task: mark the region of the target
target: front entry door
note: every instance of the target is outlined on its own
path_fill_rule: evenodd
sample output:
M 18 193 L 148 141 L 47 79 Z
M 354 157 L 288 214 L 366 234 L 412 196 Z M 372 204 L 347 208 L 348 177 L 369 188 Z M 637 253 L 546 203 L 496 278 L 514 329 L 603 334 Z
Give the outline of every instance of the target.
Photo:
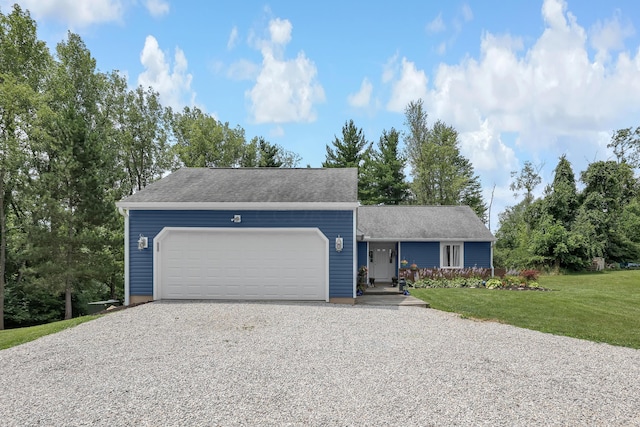
M 380 244 L 370 243 L 370 251 L 373 255 L 370 259 L 369 277 L 376 279 L 376 282 L 391 282 L 392 277 L 394 276 L 395 264 L 395 259 L 394 244 Z

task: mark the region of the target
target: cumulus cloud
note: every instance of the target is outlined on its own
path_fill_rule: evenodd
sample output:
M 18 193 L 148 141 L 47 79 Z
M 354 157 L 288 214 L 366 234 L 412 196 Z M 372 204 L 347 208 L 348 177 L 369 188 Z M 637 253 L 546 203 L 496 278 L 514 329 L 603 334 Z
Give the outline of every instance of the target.
M 168 14 L 170 7 L 167 1 L 163 0 L 147 0 L 145 5 L 150 14 L 155 17 L 159 17 Z
M 507 35 L 499 36 L 487 33 L 482 36 L 480 59 L 469 58 L 457 65 L 440 64 L 435 74 L 433 89 L 429 91 L 428 104 L 438 116 L 464 127 L 473 128 L 486 119 L 500 132 L 519 132 L 523 144 L 538 148 L 553 141 L 539 136 L 554 135 L 574 135 L 576 131 L 598 131 L 612 125 L 622 111 L 640 110 L 640 54 L 636 52 L 634 57 L 625 52 L 620 53 L 610 67 L 590 58 L 587 49 L 588 41 L 586 31 L 578 25 L 575 17 L 566 10 L 566 3 L 559 0 L 546 0 L 542 9 L 542 15 L 547 27 L 535 43 L 525 52 L 521 39 Z
M 324 89 L 317 80 L 317 67 L 301 50 L 294 59 L 286 59 L 284 55 L 285 47 L 291 40 L 292 25 L 288 20 L 276 18 L 269 22 L 269 38 L 265 40 L 257 40 L 255 44 L 259 48 L 263 58 L 256 82 L 252 89 L 247 91 L 245 95 L 250 102 L 250 111 L 254 122 L 263 123 L 311 122 L 316 119 L 314 105 L 325 100 Z
M 350 106 L 358 108 L 363 108 L 369 106 L 371 99 L 372 92 L 373 86 L 370 81 L 366 78 L 364 78 L 361 85 L 359 91 L 354 94 L 348 95 L 348 102 Z
M 387 105 L 388 111 L 403 112 L 406 106 L 412 101 L 427 98 L 427 86 L 428 80 L 424 70 L 418 70 L 413 62 L 409 61 L 403 57 L 401 61 L 400 74 L 399 78 L 392 83 L 392 90 L 391 97 Z
M 140 56 L 140 60 L 145 69 L 138 77 L 138 84 L 146 87 L 150 86 L 160 94 L 162 104 L 176 109 L 180 109 L 186 105 L 194 105 L 196 93 L 191 88 L 192 75 L 187 72 L 188 66 L 188 62 L 184 53 L 180 48 L 176 47 L 172 65 L 166 58 L 165 54 L 160 48 L 157 40 L 153 36 L 149 35 L 145 41 L 144 47 Z
M 544 0 L 541 9 L 542 31 L 538 38 L 526 43 L 518 35 L 485 33 L 481 36 L 479 56 L 468 56 L 456 64 L 441 63 L 432 74 L 427 87 L 427 75 L 406 57 L 399 63 L 396 56 L 383 69 L 383 81 L 392 90 L 386 108 L 400 112 L 410 100 L 421 97 L 432 119 L 441 119 L 459 130 L 462 151 L 480 172 L 485 186 L 497 183 L 499 189 L 508 186 L 510 171 L 521 168 L 523 161 L 546 162 L 543 178 L 548 180 L 559 155 L 567 154 L 577 173 L 585 168 L 587 163 L 608 157 L 606 145 L 613 129 L 625 127 L 637 122 L 640 111 L 640 46 L 627 47 L 625 43 L 635 30 L 618 12 L 587 29 L 580 25 L 564 0 Z M 499 212 L 506 206 L 514 203 L 511 195 L 503 197 L 497 191 L 495 212 Z
M 108 22 L 121 21 L 125 7 L 122 0 L 14 0 L 6 1 L 2 1 L 3 9 L 10 7 L 12 3 L 17 3 L 25 9 L 28 9 L 36 20 L 47 19 L 53 19 L 59 21 L 72 28 L 82 28 L 94 24 L 104 23 Z

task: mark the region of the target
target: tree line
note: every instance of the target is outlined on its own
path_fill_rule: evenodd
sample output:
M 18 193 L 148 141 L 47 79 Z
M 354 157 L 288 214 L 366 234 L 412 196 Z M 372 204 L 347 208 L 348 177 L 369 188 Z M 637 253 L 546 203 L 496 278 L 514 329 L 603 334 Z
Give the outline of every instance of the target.
M 609 263 L 636 262 L 640 260 L 640 181 L 634 174 L 634 169 L 640 167 L 640 128 L 619 130 L 615 132 L 609 145 L 616 155 L 616 160 L 592 162 L 580 175 L 582 189 L 578 191 L 576 178 L 570 163 L 563 155 L 554 170 L 553 180 L 544 190 L 543 196 L 536 199 L 533 195 L 534 188 L 541 183 L 540 170 L 530 162 L 526 162 L 522 170 L 513 174 L 514 180 L 511 187 L 514 191 L 524 191 L 523 199 L 500 214 L 500 225 L 496 235 L 495 265 L 509 268 L 538 268 L 557 272 L 565 270 L 580 271 L 589 268 L 596 257 L 602 257 Z

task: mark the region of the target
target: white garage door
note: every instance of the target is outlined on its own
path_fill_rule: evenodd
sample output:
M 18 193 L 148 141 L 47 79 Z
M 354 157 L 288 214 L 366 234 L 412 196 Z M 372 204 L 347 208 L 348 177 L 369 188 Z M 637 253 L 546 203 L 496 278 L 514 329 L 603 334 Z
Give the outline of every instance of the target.
M 277 300 L 328 300 L 328 240 L 318 229 L 300 228 L 239 229 L 211 228 L 166 228 L 156 237 L 154 246 L 156 263 L 155 268 L 154 299 L 234 299 Z

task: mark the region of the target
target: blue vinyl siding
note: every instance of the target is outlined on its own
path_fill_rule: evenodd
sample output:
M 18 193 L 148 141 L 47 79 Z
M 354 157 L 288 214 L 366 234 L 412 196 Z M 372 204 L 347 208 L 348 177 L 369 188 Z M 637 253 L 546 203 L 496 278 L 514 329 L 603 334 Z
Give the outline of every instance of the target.
M 358 270 L 361 266 L 366 266 L 368 265 L 367 242 L 362 241 L 358 241 L 360 242 L 357 242 L 357 266 Z
M 219 227 L 242 228 L 273 227 L 281 228 L 294 227 L 305 227 L 318 228 L 329 239 L 329 297 L 353 297 L 354 270 L 353 265 L 354 238 L 353 233 L 354 211 L 221 211 L 199 210 L 131 210 L 129 214 L 130 226 L 129 238 L 130 248 L 130 295 L 153 295 L 153 251 L 154 237 L 165 227 Z M 140 234 L 149 238 L 149 249 L 138 250 L 137 241 Z M 335 251 L 335 238 L 339 235 L 343 237 L 344 247 L 341 252 Z M 240 223 L 230 222 L 234 215 L 241 215 L 242 219 Z
M 464 267 L 471 268 L 469 267 L 487 268 L 491 268 L 491 242 L 464 242 Z
M 400 257 L 408 261 L 409 265 L 413 263 L 417 264 L 419 268 L 440 268 L 440 255 L 439 257 L 440 246 L 440 242 L 400 242 Z

